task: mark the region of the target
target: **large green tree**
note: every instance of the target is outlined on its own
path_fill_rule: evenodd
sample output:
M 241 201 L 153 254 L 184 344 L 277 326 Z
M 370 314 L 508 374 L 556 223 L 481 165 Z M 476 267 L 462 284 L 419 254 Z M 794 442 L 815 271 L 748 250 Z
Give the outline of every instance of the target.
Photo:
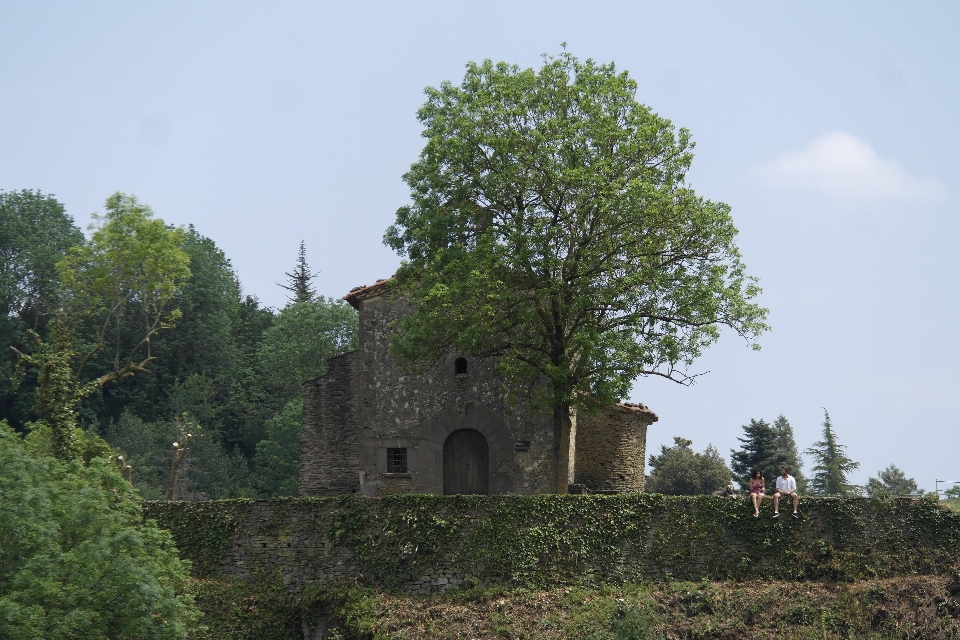
M 182 250 L 183 232 L 167 226 L 134 197 L 116 193 L 106 200 L 106 214 L 97 217 L 89 242 L 74 247 L 57 265 L 61 283 L 60 296 L 62 304 L 50 322 L 49 338 L 44 339 L 33 330 L 34 349 L 29 353 L 15 349 L 21 374 L 30 367 L 39 371 L 34 410 L 43 426 L 50 430 L 53 455 L 64 460 L 77 455 L 75 448 L 77 404 L 109 383 L 141 373 L 151 373 L 147 367 L 155 358 L 151 351 L 152 340 L 161 331 L 170 327 L 181 313 L 169 303 L 189 275 L 189 256 Z M 86 367 L 103 353 L 107 367 L 89 376 Z M 130 324 L 136 328 L 132 333 L 124 329 Z
M 87 467 L 78 461 L 63 462 L 36 452 L 0 420 L 0 637 L 11 640 L 57 639 L 184 639 L 198 615 L 185 591 L 190 563 L 179 559 L 168 532 L 159 529 L 153 521 L 143 519 L 140 499 L 110 461 L 95 458 Z
M 59 281 L 56 265 L 70 248 L 83 242 L 83 234 L 57 200 L 52 196 L 29 190 L 0 192 L 0 419 L 8 419 L 19 429 L 30 419 L 29 413 L 32 406 L 33 379 L 24 385 L 16 395 L 11 386 L 15 356 L 8 346 L 24 349 L 31 343 L 27 330 L 32 329 L 44 336 L 46 323 L 57 304 Z
M 36 329 L 56 306 L 56 294 L 59 287 L 59 277 L 56 266 L 69 249 L 84 242 L 83 235 L 58 201 L 52 195 L 45 195 L 37 191 L 24 190 L 17 192 L 0 192 L 0 309 L 4 317 L 15 316 L 26 322 L 29 327 Z
M 104 215 L 94 215 L 95 224 L 89 242 L 74 248 L 58 265 L 64 293 L 64 322 L 68 330 L 83 321 L 92 322 L 97 331 L 85 349 L 76 373 L 77 381 L 82 380 L 85 366 L 102 351 L 107 355 L 108 370 L 97 378 L 99 385 L 139 373 L 150 373 L 146 366 L 155 359 L 151 350 L 153 338 L 163 330 L 171 327 L 183 313 L 170 303 L 191 274 L 189 267 L 190 257 L 184 250 L 184 230 L 169 228 L 162 219 L 155 218 L 152 209 L 131 196 L 117 192 L 106 200 Z M 124 331 L 126 321 L 132 323 L 137 330 L 129 333 Z
M 314 301 L 293 303 L 281 310 L 270 327 L 264 333 L 258 353 L 259 366 L 263 376 L 263 382 L 270 393 L 274 410 L 279 410 L 289 401 L 301 397 L 303 383 L 325 373 L 327 358 L 355 349 L 357 344 L 358 322 L 356 311 L 347 304 L 320 296 Z
M 637 83 L 613 65 L 580 60 L 565 51 L 534 70 L 489 61 L 468 64 L 462 84 L 427 88 L 427 100 L 418 113 L 427 144 L 404 178 L 411 190 L 412 203 L 399 209 L 384 241 L 406 258 L 396 276 L 395 290 L 411 301 L 416 311 L 401 321 L 391 349 L 401 363 L 430 363 L 452 348 L 498 359 L 497 369 L 515 389 L 537 389 L 531 404 L 553 408 L 556 490 L 565 492 L 569 471 L 564 465 L 571 407 L 590 408 L 624 398 L 638 376 L 659 376 L 686 384 L 694 379 L 688 368 L 726 325 L 751 343 L 765 328 L 766 311 L 752 301 L 761 292 L 741 261 L 729 206 L 699 197 L 685 180 L 694 148 L 688 130 L 676 128 L 636 100 Z
M 816 463 L 813 468 L 813 475 L 809 483 L 812 492 L 819 495 L 849 495 L 857 493 L 858 487 L 847 482 L 847 474 L 859 468 L 859 463 L 854 461 L 845 454 L 846 446 L 838 443 L 828 411 L 824 408 L 824 417 L 822 439 L 803 452 L 812 457 Z
M 731 472 L 717 450 L 711 444 L 701 453 L 694 452 L 691 447 L 693 441 L 680 437 L 674 437 L 675 446 L 669 447 L 662 445 L 660 455 L 650 455 L 651 473 L 647 479 L 645 488 L 646 492 L 670 495 L 692 495 L 709 494 L 728 486 L 731 480 Z
M 230 261 L 211 239 L 204 237 L 191 226 L 183 230 L 181 247 L 188 257 L 191 276 L 175 292 L 169 304 L 180 312 L 176 325 L 151 338 L 151 352 L 156 359 L 150 365 L 151 375 L 131 377 L 104 389 L 102 403 L 90 403 L 100 424 L 118 420 L 124 411 L 130 410 L 143 419 L 167 421 L 187 410 L 202 423 L 207 433 L 227 431 L 226 436 L 232 436 L 223 419 L 233 379 L 242 375 L 238 360 L 236 331 L 240 307 L 240 289 Z M 123 335 L 134 338 L 140 329 L 130 321 L 122 327 Z M 110 364 L 108 358 L 101 358 L 90 365 L 99 370 L 107 370 Z

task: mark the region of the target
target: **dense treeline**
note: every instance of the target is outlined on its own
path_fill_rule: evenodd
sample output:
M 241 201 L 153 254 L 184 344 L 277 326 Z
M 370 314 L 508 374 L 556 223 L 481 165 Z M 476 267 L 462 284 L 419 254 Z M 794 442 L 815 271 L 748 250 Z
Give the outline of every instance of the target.
M 744 426 L 739 450 L 731 450 L 731 464 L 729 468 L 713 446 L 709 445 L 702 454 L 691 450 L 692 440 L 674 436 L 675 446 L 662 445 L 660 454 L 649 457 L 650 474 L 647 478 L 646 491 L 670 495 L 697 495 L 733 491 L 732 480 L 744 491 L 749 491 L 750 479 L 757 470 L 763 475 L 767 492 L 773 491 L 783 466 L 795 478 L 799 492 L 823 496 L 853 496 L 866 495 L 871 497 L 914 496 L 925 495 L 913 478 L 909 478 L 894 463 L 879 472 L 877 478 L 870 477 L 866 485 L 860 486 L 848 483 L 847 474 L 861 466 L 846 455 L 846 447 L 839 443 L 828 412 L 824 409 L 824 421 L 822 425 L 822 439 L 803 452 L 814 460 L 813 477 L 807 480 L 802 470 L 803 465 L 789 421 L 782 413 L 772 424 L 762 419 L 752 419 Z M 960 496 L 960 487 L 946 492 L 948 498 Z
M 254 295 L 245 295 L 229 259 L 215 243 L 191 226 L 179 230 L 165 225 L 188 260 L 189 276 L 173 282 L 163 312 L 156 311 L 156 332 L 145 334 L 144 318 L 151 307 L 138 297 L 163 297 L 147 285 L 119 292 L 102 314 L 85 313 L 70 306 L 94 306 L 82 296 L 105 282 L 93 276 L 97 238 L 85 238 L 56 198 L 34 191 L 0 192 L 0 341 L 0 414 L 17 432 L 26 433 L 43 418 L 37 392 L 45 367 L 17 367 L 18 360 L 43 348 L 67 350 L 74 354 L 71 372 L 79 389 L 122 368 L 124 353 L 136 353 L 132 368 L 85 395 L 76 405 L 76 424 L 90 434 L 101 435 L 131 465 L 134 484 L 145 499 L 165 497 L 178 418 L 200 426 L 178 475 L 178 496 L 188 499 L 295 495 L 303 382 L 323 373 L 326 358 L 356 348 L 357 315 L 347 304 L 313 294 L 303 246 L 287 287 L 294 294 L 289 304 L 278 310 L 263 306 Z M 99 244 L 118 251 L 111 267 L 128 260 L 126 278 L 147 281 L 152 276 L 146 259 L 139 260 L 129 237 L 104 231 L 113 219 L 127 214 L 139 224 L 159 222 L 149 209 L 131 197 L 117 194 L 108 200 L 107 215 L 100 219 Z M 88 278 L 88 289 L 63 278 Z

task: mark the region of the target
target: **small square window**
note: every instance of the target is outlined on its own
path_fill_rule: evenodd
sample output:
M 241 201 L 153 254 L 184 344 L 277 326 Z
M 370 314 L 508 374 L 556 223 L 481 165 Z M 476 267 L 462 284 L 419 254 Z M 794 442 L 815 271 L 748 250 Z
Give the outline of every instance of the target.
M 387 473 L 407 473 L 407 448 L 387 448 Z

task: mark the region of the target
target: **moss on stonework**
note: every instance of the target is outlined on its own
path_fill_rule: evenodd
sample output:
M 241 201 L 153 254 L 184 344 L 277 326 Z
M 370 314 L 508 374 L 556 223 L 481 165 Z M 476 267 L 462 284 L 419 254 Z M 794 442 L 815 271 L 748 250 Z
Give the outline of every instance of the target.
M 927 500 L 802 499 L 800 517 L 772 518 L 769 503 L 757 519 L 745 500 L 711 496 L 671 497 L 653 494 L 566 496 L 457 496 L 403 495 L 370 499 L 354 494 L 330 498 L 161 503 L 146 503 L 145 513 L 172 532 L 181 554 L 193 561 L 195 577 L 230 576 L 241 559 L 248 575 L 277 575 L 293 590 L 342 578 L 383 589 L 413 592 L 498 585 L 540 588 L 566 584 L 627 583 L 648 580 L 731 580 L 764 579 L 844 581 L 941 572 L 960 560 L 960 514 Z

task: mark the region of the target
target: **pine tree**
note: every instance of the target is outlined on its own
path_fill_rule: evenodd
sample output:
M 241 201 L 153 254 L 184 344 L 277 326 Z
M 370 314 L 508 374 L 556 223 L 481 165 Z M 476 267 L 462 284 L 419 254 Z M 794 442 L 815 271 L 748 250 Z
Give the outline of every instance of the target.
M 315 298 L 316 292 L 310 281 L 315 278 L 320 272 L 311 272 L 306 260 L 305 242 L 301 239 L 297 261 L 292 273 L 285 273 L 288 279 L 288 285 L 277 283 L 278 285 L 294 294 L 289 300 L 294 303 L 303 302 L 310 302 Z
M 859 468 L 859 463 L 855 462 L 844 454 L 846 446 L 838 444 L 828 412 L 824 408 L 825 416 L 823 425 L 822 440 L 817 442 L 810 448 L 806 449 L 804 453 L 813 457 L 817 464 L 813 468 L 814 473 L 810 483 L 810 488 L 813 493 L 821 495 L 850 495 L 857 492 L 857 487 L 847 482 L 846 474 Z
M 778 431 L 768 423 L 763 420 L 757 420 L 751 419 L 749 424 L 743 426 L 745 437 L 737 439 L 742 443 L 740 451 L 731 450 L 731 467 L 735 477 L 745 491 L 749 489 L 748 479 L 755 469 L 759 469 L 764 477 L 767 487 L 771 487 L 776 480 L 781 466 L 787 466 L 792 468 L 786 456 L 781 453 L 778 443 Z
M 774 422 L 772 426 L 774 432 L 775 444 L 778 453 L 783 459 L 791 474 L 796 480 L 798 489 L 801 493 L 807 491 L 807 481 L 802 472 L 802 460 L 798 452 L 792 428 L 786 417 L 782 413 Z

